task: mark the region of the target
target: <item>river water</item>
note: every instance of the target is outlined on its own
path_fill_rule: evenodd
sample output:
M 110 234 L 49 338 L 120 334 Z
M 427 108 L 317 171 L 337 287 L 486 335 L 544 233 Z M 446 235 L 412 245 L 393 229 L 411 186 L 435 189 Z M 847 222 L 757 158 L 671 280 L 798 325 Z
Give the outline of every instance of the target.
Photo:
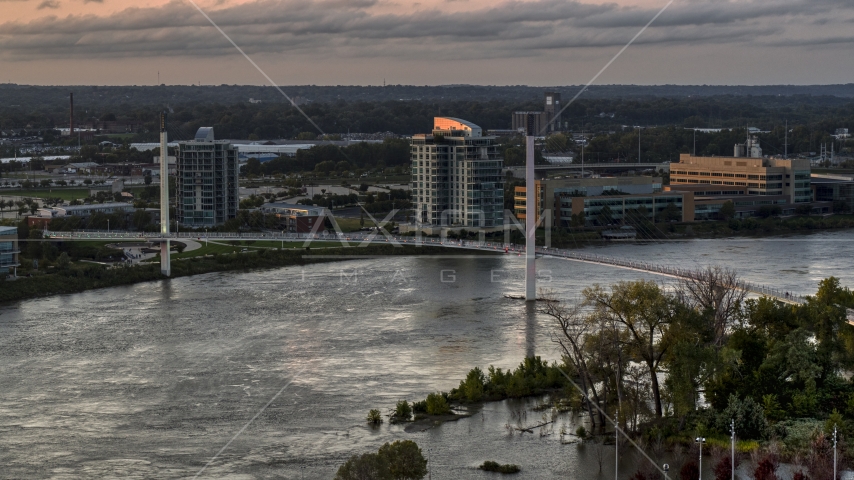
M 463 258 L 388 257 L 246 273 L 217 273 L 20 302 L 0 310 L 0 478 L 191 478 L 227 445 L 198 478 L 329 478 L 349 455 L 376 450 L 382 443 L 399 439 L 414 439 L 428 455 L 432 479 L 494 478 L 475 467 L 486 460 L 520 464 L 523 478 L 613 478 L 613 450 L 607 450 L 601 469 L 595 449 L 561 444 L 558 433 L 561 425 L 574 432 L 575 420 L 563 415 L 552 432 L 510 436 L 505 427 L 522 402 L 489 403 L 474 416 L 418 433 L 407 433 L 398 425 L 369 429 L 363 420 L 369 408 L 390 409 L 398 399 L 421 400 L 431 391 L 451 389 L 472 366 L 513 368 L 529 353 L 556 360 L 548 319 L 527 312 L 524 302 L 503 297 L 523 291 L 523 261 L 517 256 Z M 814 293 L 818 280 L 834 274 L 846 285 L 854 285 L 854 231 L 769 239 L 733 239 L 598 247 L 598 253 L 687 267 L 716 264 L 737 268 L 745 279 L 802 294 Z M 586 285 L 644 278 L 665 282 L 668 278 L 547 257 L 538 260 L 544 287 L 571 301 Z M 623 478 L 633 472 L 631 451 L 624 458 Z M 528 413 L 526 424 L 538 423 L 538 414 Z

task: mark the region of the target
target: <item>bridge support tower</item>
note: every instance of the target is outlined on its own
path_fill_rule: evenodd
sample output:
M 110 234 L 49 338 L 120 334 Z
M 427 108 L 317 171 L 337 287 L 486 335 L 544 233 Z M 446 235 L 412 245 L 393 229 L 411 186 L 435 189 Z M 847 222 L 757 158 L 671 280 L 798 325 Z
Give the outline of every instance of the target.
M 534 141 L 536 132 L 534 132 L 534 117 L 529 114 L 527 120 L 526 151 L 526 245 L 526 274 L 525 278 L 526 284 L 526 292 L 525 297 L 526 301 L 536 301 L 536 267 L 535 263 L 536 257 L 535 247 L 536 241 L 535 235 L 536 231 L 536 218 L 537 212 L 536 201 L 534 157 Z
M 161 220 L 161 233 L 166 237 L 170 232 L 169 205 L 169 185 L 168 148 L 166 124 L 166 112 L 162 112 L 160 118 L 160 198 Z M 161 243 L 161 273 L 167 277 L 171 275 L 170 241 L 168 238 L 164 238 Z

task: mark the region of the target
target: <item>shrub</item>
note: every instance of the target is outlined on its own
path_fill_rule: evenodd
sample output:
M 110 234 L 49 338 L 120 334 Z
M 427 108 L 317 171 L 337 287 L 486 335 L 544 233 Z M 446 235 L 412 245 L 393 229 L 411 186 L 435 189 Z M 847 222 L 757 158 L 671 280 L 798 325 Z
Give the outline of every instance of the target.
M 400 400 L 397 404 L 394 412 L 392 416 L 395 421 L 407 421 L 411 420 L 412 416 L 412 409 L 409 403 L 405 400 Z
M 767 455 L 759 461 L 757 467 L 754 472 L 754 476 L 755 480 L 779 480 L 779 478 L 776 474 L 777 464 L 776 459 L 771 455 Z
M 694 480 L 699 478 L 699 467 L 697 461 L 693 459 L 689 459 L 681 468 L 679 474 L 679 478 L 682 480 Z
M 742 400 L 733 394 L 729 398 L 728 404 L 726 409 L 718 415 L 717 422 L 717 429 L 722 432 L 728 432 L 731 418 L 735 421 L 735 428 L 741 438 L 756 439 L 762 439 L 767 438 L 769 431 L 768 423 L 762 406 L 749 397 Z
M 442 415 L 449 414 L 451 411 L 449 403 L 443 394 L 439 393 L 432 393 L 427 396 L 426 403 L 426 413 L 430 415 Z
M 714 467 L 714 475 L 715 480 L 731 480 L 732 459 L 732 455 L 726 454 L 721 457 Z M 736 468 L 738 467 L 739 461 L 736 455 Z
M 417 414 L 420 413 L 427 413 L 427 405 L 426 400 L 421 400 L 423 401 L 418 401 L 411 404 L 413 412 Z
M 376 409 L 371 409 L 367 415 L 366 419 L 369 424 L 376 425 L 383 423 L 382 417 L 380 411 Z
M 479 469 L 490 472 L 495 472 L 505 474 L 519 473 L 521 469 L 518 465 L 512 464 L 505 464 L 503 465 L 493 461 L 486 461 L 478 467 Z

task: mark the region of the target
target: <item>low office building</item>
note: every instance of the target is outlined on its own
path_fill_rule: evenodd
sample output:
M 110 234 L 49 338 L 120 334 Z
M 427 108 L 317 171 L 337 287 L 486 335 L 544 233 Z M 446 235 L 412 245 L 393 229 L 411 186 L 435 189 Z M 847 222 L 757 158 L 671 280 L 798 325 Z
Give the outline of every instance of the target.
M 577 225 L 582 218 L 585 225 L 623 222 L 629 212 L 641 212 L 650 221 L 661 221 L 665 219 L 683 221 L 694 221 L 693 195 L 688 192 L 662 192 L 661 178 L 651 177 L 609 177 L 607 178 L 576 178 L 535 180 L 537 221 L 539 224 L 543 214 L 550 213 L 553 226 L 565 227 Z M 514 206 L 516 217 L 522 221 L 526 218 L 526 187 L 516 187 L 514 194 Z M 608 219 L 601 218 L 600 214 L 607 205 Z
M 19 259 L 19 253 L 17 227 L 10 227 L 0 226 L 0 275 L 16 274 L 16 268 L 20 266 Z
M 411 140 L 411 187 L 415 213 L 421 225 L 443 227 L 494 228 L 503 226 L 503 210 L 504 178 L 502 174 L 503 161 L 495 143 L 495 137 L 483 136 L 481 128 L 473 123 L 450 117 L 435 117 L 433 133 L 414 135 Z
M 683 186 L 701 185 L 710 186 L 722 190 L 732 190 L 738 187 L 746 188 L 747 195 L 766 196 L 785 196 L 790 204 L 803 204 L 812 202 L 812 194 L 810 182 L 811 174 L 809 159 L 762 158 L 744 157 L 698 157 L 688 154 L 681 154 L 679 163 L 670 164 L 670 184 L 672 189 L 676 190 Z
M 535 180 L 537 222 L 540 222 L 540 214 L 545 210 L 555 212 L 561 203 L 561 198 L 572 197 L 592 197 L 617 194 L 649 194 L 661 192 L 662 188 L 661 178 L 653 177 L 607 177 L 603 178 L 562 178 Z M 526 219 L 526 186 L 515 187 L 514 196 L 514 208 L 516 217 L 521 220 Z
M 561 209 L 556 211 L 556 225 L 565 227 L 573 225 L 573 218 L 583 219 L 585 225 L 625 224 L 633 226 L 639 215 L 652 222 L 673 221 L 689 222 L 694 221 L 694 196 L 687 192 L 659 192 L 649 194 L 615 195 L 588 197 L 561 197 Z
M 227 141 L 216 141 L 212 127 L 202 127 L 197 132 L 193 141 L 178 143 L 176 186 L 176 210 L 178 223 L 191 227 L 209 227 L 222 224 L 228 220 L 236 217 L 239 204 L 238 187 L 238 153 L 236 148 Z
M 135 211 L 133 205 L 126 203 L 115 202 L 113 203 L 79 205 L 63 206 L 41 208 L 37 210 L 37 216 L 43 218 L 52 218 L 70 216 L 88 217 L 95 213 L 101 213 L 108 215 L 120 212 L 125 213 Z
M 327 214 L 326 208 L 295 204 L 281 203 L 270 203 L 262 206 L 261 211 L 266 214 L 275 214 L 280 221 L 279 225 L 280 229 L 289 233 L 310 233 L 319 221 L 321 224 L 318 231 L 325 230 L 323 223 Z
M 842 210 L 848 212 L 854 212 L 854 178 L 849 176 L 831 175 L 819 175 L 813 174 L 811 180 L 814 198 L 816 202 L 831 202 L 835 206 L 837 210 Z

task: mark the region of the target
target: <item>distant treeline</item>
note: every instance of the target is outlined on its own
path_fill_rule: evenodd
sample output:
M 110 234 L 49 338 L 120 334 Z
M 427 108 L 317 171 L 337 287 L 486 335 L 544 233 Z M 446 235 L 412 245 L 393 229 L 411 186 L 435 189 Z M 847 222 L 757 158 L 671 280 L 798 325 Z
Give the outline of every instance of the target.
M 748 125 L 769 131 L 788 122 L 790 127 L 804 126 L 817 133 L 832 133 L 836 128 L 845 127 L 854 130 L 854 99 L 841 97 L 787 96 L 747 96 L 726 95 L 710 97 L 581 98 L 568 106 L 562 118 L 571 131 L 614 131 L 632 125 L 713 128 L 733 128 Z M 392 132 L 404 135 L 430 132 L 434 116 L 453 116 L 469 120 L 487 129 L 511 129 L 511 113 L 518 110 L 543 110 L 541 94 L 521 98 L 497 97 L 488 101 L 467 97 L 391 100 L 360 100 L 349 97 L 323 102 L 310 102 L 300 107 L 325 134 L 343 134 L 350 132 Z M 217 138 L 244 139 L 288 139 L 297 137 L 304 132 L 320 133 L 293 105 L 279 102 L 249 104 L 246 100 L 226 95 L 216 103 L 198 100 L 176 101 L 169 99 L 169 133 L 172 140 L 189 140 L 200 126 L 214 126 Z M 88 96 L 74 97 L 78 108 L 75 122 L 80 125 L 106 117 L 141 124 L 142 128 L 124 141 L 155 141 L 158 135 L 158 112 L 165 108 L 165 100 L 151 99 L 149 104 L 139 105 L 124 103 L 117 97 L 115 103 L 99 103 L 87 107 Z M 65 98 L 50 106 L 35 101 L 29 106 L 25 101 L 20 107 L 0 106 L 0 129 L 29 126 L 33 129 L 59 128 L 68 125 L 68 104 Z M 565 98 L 570 98 L 574 92 L 566 91 Z
M 321 145 L 305 150 L 298 150 L 295 157 L 281 157 L 262 163 L 256 159 L 251 159 L 241 169 L 241 173 L 245 175 L 270 175 L 312 171 L 324 174 L 336 171 L 354 171 L 358 169 L 380 169 L 393 166 L 408 165 L 410 161 L 409 145 L 408 141 L 399 139 L 388 139 L 381 143 L 369 143 L 363 142 L 343 147 L 332 145 Z

